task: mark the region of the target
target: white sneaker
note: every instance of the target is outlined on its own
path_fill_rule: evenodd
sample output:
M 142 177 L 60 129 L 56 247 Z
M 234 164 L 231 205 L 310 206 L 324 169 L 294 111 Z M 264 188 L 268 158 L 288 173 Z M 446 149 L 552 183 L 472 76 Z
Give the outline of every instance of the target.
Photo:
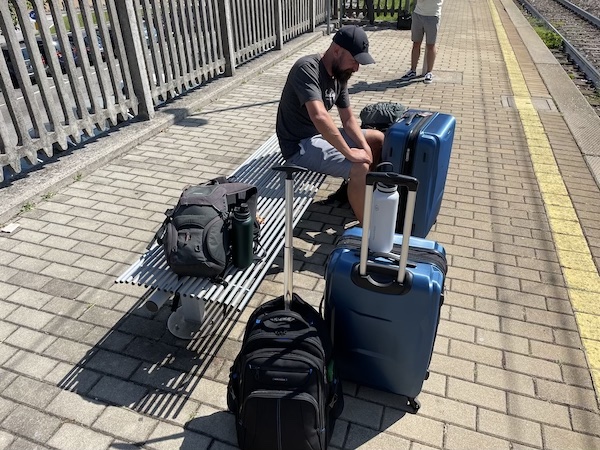
M 431 72 L 427 72 L 425 75 L 423 82 L 426 84 L 428 84 L 432 83 L 433 79 L 433 74 Z
M 414 70 L 410 69 L 400 78 L 400 80 L 405 81 L 407 81 L 413 79 L 417 76 L 416 72 Z

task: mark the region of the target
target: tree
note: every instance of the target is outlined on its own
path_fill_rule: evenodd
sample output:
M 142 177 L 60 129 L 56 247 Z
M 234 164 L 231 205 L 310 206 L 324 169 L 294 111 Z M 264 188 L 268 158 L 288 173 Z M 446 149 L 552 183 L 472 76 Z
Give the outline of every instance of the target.
M 8 4 L 11 15 L 12 20 L 14 25 L 17 26 L 18 24 L 18 20 L 15 8 L 12 0 L 9 0 Z M 26 3 L 28 9 L 33 9 L 33 5 L 31 0 L 27 0 Z M 49 6 L 51 0 L 43 0 L 43 3 L 45 7 Z

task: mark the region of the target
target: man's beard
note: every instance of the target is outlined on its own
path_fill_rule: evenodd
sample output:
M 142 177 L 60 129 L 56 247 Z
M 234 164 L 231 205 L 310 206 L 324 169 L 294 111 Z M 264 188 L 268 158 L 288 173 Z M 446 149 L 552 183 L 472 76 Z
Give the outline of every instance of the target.
M 354 72 L 351 69 L 343 70 L 340 67 L 339 62 L 335 61 L 332 66 L 332 70 L 334 78 L 340 82 L 340 83 L 345 85 L 349 80 Z

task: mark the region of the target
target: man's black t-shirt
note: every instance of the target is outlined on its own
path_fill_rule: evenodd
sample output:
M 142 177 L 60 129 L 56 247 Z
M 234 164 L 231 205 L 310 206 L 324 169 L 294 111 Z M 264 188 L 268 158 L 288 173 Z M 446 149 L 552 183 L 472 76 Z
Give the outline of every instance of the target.
M 311 119 L 305 106 L 306 102 L 313 100 L 321 100 L 328 111 L 335 105 L 342 109 L 350 106 L 347 85 L 342 84 L 329 75 L 319 55 L 311 55 L 300 58 L 291 69 L 282 93 L 277 115 L 276 130 L 283 156 L 286 160 L 299 150 L 299 142 L 303 139 L 319 134 Z

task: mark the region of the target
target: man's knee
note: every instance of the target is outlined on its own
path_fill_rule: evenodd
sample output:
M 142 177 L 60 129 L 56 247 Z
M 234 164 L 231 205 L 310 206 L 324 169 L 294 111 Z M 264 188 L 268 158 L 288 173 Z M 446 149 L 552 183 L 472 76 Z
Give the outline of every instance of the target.
M 370 165 L 367 163 L 353 163 L 351 167 L 349 177 L 351 182 L 364 184 L 366 176 L 370 169 Z

